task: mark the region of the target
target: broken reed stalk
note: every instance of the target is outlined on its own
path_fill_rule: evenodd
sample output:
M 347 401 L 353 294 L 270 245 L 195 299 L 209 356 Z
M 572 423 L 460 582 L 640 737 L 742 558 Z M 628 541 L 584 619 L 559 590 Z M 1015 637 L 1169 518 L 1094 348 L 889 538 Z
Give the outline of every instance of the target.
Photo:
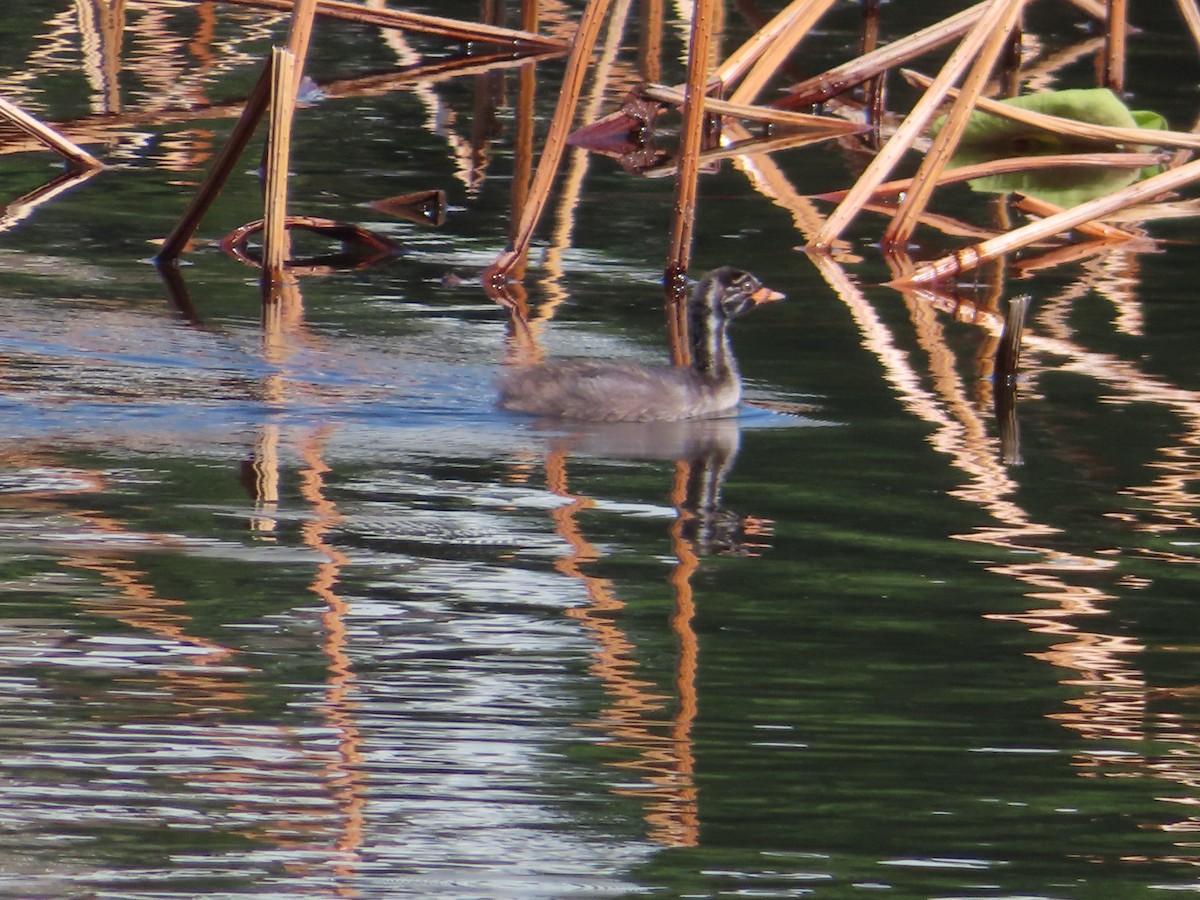
M 1022 337 L 1030 299 L 1027 294 L 1011 299 L 1008 307 L 993 366 L 993 398 L 1000 442 L 1000 459 L 1003 464 L 1020 465 L 1022 461 L 1020 450 L 1019 425 L 1016 414 L 1016 388 Z
M 1062 135 L 1107 143 L 1133 143 L 1137 145 L 1200 149 L 1200 134 L 1185 132 L 1098 125 L 1023 109 L 980 96 L 976 104 L 976 110 Z M 934 83 L 929 77 L 910 69 L 905 69 L 900 72 L 909 82 L 919 87 L 928 87 Z M 946 95 L 953 98 L 958 93 L 952 89 Z
M 667 299 L 669 334 L 673 360 L 677 366 L 690 363 L 687 336 L 685 278 L 690 261 L 695 220 L 699 170 L 698 160 L 704 140 L 705 108 L 709 56 L 718 0 L 698 0 L 694 8 L 688 47 L 688 65 L 680 131 L 674 202 L 665 276 Z
M 71 167 L 78 169 L 103 168 L 103 163 L 67 138 L 4 98 L 0 97 L 0 117 L 6 120 L 64 158 Z
M 1176 0 L 1179 10 L 1199 50 L 1200 48 L 1200 7 L 1198 7 L 1196 0 Z
M 454 40 L 482 42 L 503 45 L 526 45 L 558 50 L 567 50 L 567 44 L 559 39 L 529 32 L 435 16 L 390 9 L 368 8 L 359 4 L 332 0 L 318 0 L 316 11 L 319 15 L 367 25 L 426 33 Z M 221 0 L 228 4 L 286 12 L 293 8 L 293 0 Z
M 782 106 L 807 106 L 822 102 L 890 69 L 904 63 L 960 36 L 969 30 L 983 13 L 988 4 L 986 0 L 933 25 L 870 52 L 846 63 L 790 87 L 786 96 L 775 103 Z
M 739 103 L 706 96 L 701 98 L 705 113 L 767 123 L 779 126 L 799 128 L 816 128 L 821 130 L 848 133 L 860 132 L 865 128 L 862 124 L 835 117 L 793 112 L 769 107 Z M 678 88 L 659 84 L 644 84 L 638 90 L 641 96 L 668 105 L 682 106 L 686 93 Z
M 1012 157 L 961 166 L 941 173 L 936 181 L 939 187 L 990 176 L 1049 169 L 1056 169 L 1077 167 L 1109 169 L 1120 168 L 1144 168 L 1165 163 L 1171 157 L 1162 153 L 1135 153 L 1113 152 L 1101 153 L 1056 154 L 1043 156 Z M 874 198 L 898 194 L 908 191 L 912 184 L 912 179 L 901 179 L 880 184 L 873 193 Z M 814 199 L 839 200 L 848 192 L 842 190 L 813 195 Z
M 572 43 L 556 108 L 529 190 L 528 202 L 521 208 L 512 245 L 484 272 L 483 280 L 498 286 L 526 254 L 534 231 L 543 211 L 562 157 L 588 66 L 599 32 L 612 0 L 589 0 Z
M 959 44 L 934 81 L 881 150 L 874 158 L 843 200 L 809 242 L 809 248 L 824 251 L 838 238 L 874 191 L 911 147 L 955 82 L 968 67 L 997 25 L 1010 12 L 1011 0 L 990 0 L 987 8 Z
M 784 26 L 763 50 L 747 74 L 730 96 L 730 100 L 736 103 L 750 103 L 756 99 L 765 85 L 779 70 L 798 44 L 809 32 L 823 14 L 833 5 L 836 0 L 803 0 L 790 5 L 785 12 L 790 11 Z
M 289 49 L 275 47 L 272 56 L 272 97 L 269 122 L 268 150 L 266 160 L 266 188 L 262 255 L 262 275 L 265 300 L 273 300 L 289 255 L 286 225 L 287 209 L 288 170 L 290 158 L 291 129 L 295 103 L 295 95 L 292 89 L 295 82 L 296 57 Z
M 940 175 L 957 147 L 974 107 L 975 100 L 982 92 L 1023 11 L 1025 0 L 1001 0 L 1005 5 L 975 58 L 952 109 L 933 141 L 932 146 L 923 158 L 910 189 L 904 196 L 896 215 L 885 230 L 882 242 L 884 249 L 902 248 L 908 243 L 918 218 L 928 203 Z
M 1090 201 L 967 248 L 928 264 L 919 266 L 906 277 L 888 283 L 894 287 L 925 284 L 972 269 L 983 263 L 1042 239 L 1073 229 L 1082 224 L 1182 187 L 1200 178 L 1200 159 L 1161 173 L 1108 195 Z
M 1027 294 L 1012 299 L 1009 304 L 1003 328 L 999 339 L 993 371 L 994 382 L 998 385 L 1014 381 L 1017 375 L 1024 326 L 1030 299 Z
M 241 115 L 229 137 L 217 153 L 212 165 L 177 225 L 165 240 L 155 259 L 162 264 L 176 260 L 192 237 L 242 155 L 268 106 L 270 98 L 272 65 L 267 64 L 247 100 Z
M 1127 0 L 1107 0 L 1105 69 L 1104 74 L 1104 84 L 1117 94 L 1121 94 L 1124 90 L 1126 53 L 1127 23 Z
M 263 166 L 265 178 L 262 279 L 264 301 L 269 302 L 279 299 L 281 282 L 286 264 L 291 255 L 291 239 L 286 225 L 291 138 L 296 102 L 313 29 L 317 0 L 296 0 L 293 7 L 286 48 L 274 48 L 272 55 L 272 96 Z

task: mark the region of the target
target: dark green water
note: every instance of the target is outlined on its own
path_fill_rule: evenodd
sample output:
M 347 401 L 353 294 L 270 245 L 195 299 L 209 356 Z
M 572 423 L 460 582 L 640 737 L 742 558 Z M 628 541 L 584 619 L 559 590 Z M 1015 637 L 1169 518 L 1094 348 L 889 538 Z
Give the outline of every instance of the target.
M 1200 425 L 1193 219 L 1150 224 L 1159 250 L 1063 265 L 1003 286 L 1034 301 L 1019 398 L 1021 465 L 1003 464 L 986 375 L 987 332 L 875 286 L 889 276 L 874 247 L 882 222 L 867 216 L 850 231 L 860 292 L 836 292 L 806 256 L 792 210 L 769 198 L 754 173 L 730 164 L 703 178 L 693 275 L 725 262 L 751 269 L 790 298 L 739 323 L 735 340 L 754 406 L 737 421 L 698 429 L 551 430 L 493 409 L 492 382 L 508 355 L 506 319 L 475 283 L 507 239 L 517 93 L 515 68 L 386 92 L 332 96 L 298 114 L 291 210 L 361 224 L 401 242 L 405 253 L 382 266 L 300 279 L 305 315 L 264 343 L 256 275 L 214 246 L 229 229 L 261 216 L 257 143 L 209 217 L 181 272 L 192 309 L 183 312 L 150 262 L 233 120 L 172 113 L 168 124 L 125 124 L 89 147 L 111 166 L 0 233 L 0 895 L 19 897 L 702 897 L 1123 898 L 1200 892 L 1200 636 L 1196 472 Z M 282 21 L 247 39 L 260 14 L 207 5 L 129 2 L 118 78 L 108 82 L 78 24 L 92 6 L 40 0 L 0 16 L 0 94 L 54 121 L 243 98 Z M 533 309 L 563 300 L 538 335 L 547 353 L 658 359 L 664 350 L 660 287 L 672 185 L 625 174 L 612 159 L 572 156 L 578 199 L 567 181 L 551 202 L 526 281 Z M 1130 105 L 1160 110 L 1181 131 L 1195 121 L 1200 63 L 1171 3 L 1133 12 L 1144 29 L 1131 46 Z M 386 43 L 365 27 L 321 23 L 309 72 L 322 86 L 458 50 L 432 38 Z M 842 188 L 863 161 L 827 145 L 771 158 L 797 194 Z M 795 67 L 799 76 L 840 60 L 857 39 L 858 6 L 842 3 Z M 432 187 L 448 192 L 448 222 L 436 229 L 389 217 L 362 204 Z M 62 171 L 46 153 L 2 155 L 0 194 L 10 202 Z M 1029 35 L 1053 53 L 1084 37 L 1073 16 L 1046 2 L 1029 12 Z M 684 476 L 726 463 L 719 512 L 702 514 Z M 938 211 L 987 223 L 987 203 L 963 187 L 940 198 Z M 561 62 L 539 66 L 540 123 L 553 107 Z M 1093 54 L 1059 69 L 1059 86 L 1091 85 Z M 633 81 L 637 27 L 629 25 L 616 81 Z M 664 44 L 665 79 L 679 79 L 680 25 Z M 907 30 L 894 3 L 884 7 L 887 36 Z M 726 48 L 752 30 L 730 10 Z M 455 1 L 426 9 L 470 18 L 476 5 Z M 926 256 L 954 243 L 922 230 Z M 921 25 L 957 7 L 925 3 Z M 721 458 L 687 459 L 697 440 Z

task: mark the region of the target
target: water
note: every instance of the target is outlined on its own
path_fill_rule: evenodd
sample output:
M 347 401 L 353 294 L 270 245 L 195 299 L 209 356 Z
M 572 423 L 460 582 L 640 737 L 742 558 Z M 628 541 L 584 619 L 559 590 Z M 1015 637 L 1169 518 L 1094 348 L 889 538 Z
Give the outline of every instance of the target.
M 94 150 L 112 167 L 35 209 L 0 235 L 0 894 L 21 897 L 523 897 L 623 896 L 1123 898 L 1197 892 L 1198 716 L 1194 459 L 1199 412 L 1191 220 L 1153 224 L 1162 253 L 1120 253 L 1010 279 L 997 292 L 1034 297 L 1018 407 L 1021 465 L 1004 464 L 984 364 L 992 351 L 987 331 L 884 289 L 875 218 L 855 225 L 848 291 L 793 249 L 805 239 L 781 182 L 729 165 L 703 179 L 693 274 L 726 262 L 748 267 L 790 298 L 739 322 L 735 338 L 753 403 L 737 421 L 669 429 L 544 427 L 493 408 L 491 383 L 512 351 L 505 318 L 474 282 L 506 241 L 517 69 L 381 92 L 344 85 L 299 114 L 292 210 L 370 226 L 404 245 L 388 264 L 300 279 L 304 311 L 263 340 L 255 274 L 214 246 L 227 230 L 261 216 L 254 146 L 184 259 L 182 294 L 148 264 L 232 120 L 176 110 L 243 97 L 282 21 L 219 5 L 128 3 L 121 71 L 113 82 L 78 30 L 91 7 L 40 0 L 0 21 L 0 92 L 53 120 L 130 113 Z M 527 284 L 544 352 L 660 360 L 669 181 L 635 179 L 610 160 L 574 154 L 539 235 Z M 1134 12 L 1147 30 L 1132 45 L 1131 100 L 1190 128 L 1199 65 L 1171 5 Z M 323 86 L 447 51 L 437 40 L 323 22 L 309 73 Z M 772 157 L 798 194 L 842 187 L 858 161 L 827 146 Z M 363 203 L 439 187 L 451 206 L 440 230 L 386 216 Z M 839 60 L 856 39 L 858 9 L 845 3 L 831 13 L 802 73 Z M 0 192 L 17 198 L 61 171 L 44 153 L 4 155 Z M 1071 47 L 1076 29 L 1039 6 L 1027 24 L 1048 47 Z M 949 193 L 940 211 L 988 220 L 977 196 Z M 561 62 L 541 64 L 538 105 L 548 115 Z M 635 81 L 632 26 L 610 95 Z M 1062 69 L 1063 82 L 1089 83 L 1090 55 Z M 670 27 L 663 65 L 677 78 L 679 27 Z M 731 11 L 725 47 L 750 31 Z M 923 229 L 926 256 L 954 242 Z M 471 3 L 428 9 L 471 18 Z

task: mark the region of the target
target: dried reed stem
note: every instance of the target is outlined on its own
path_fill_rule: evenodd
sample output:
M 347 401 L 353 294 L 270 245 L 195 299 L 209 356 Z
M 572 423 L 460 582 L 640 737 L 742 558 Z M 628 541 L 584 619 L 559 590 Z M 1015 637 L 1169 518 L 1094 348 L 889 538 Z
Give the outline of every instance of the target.
M 526 253 L 534 231 L 544 209 L 562 156 L 591 55 L 611 0 L 589 0 L 572 44 L 553 119 L 529 191 L 528 201 L 521 209 L 512 245 L 484 272 L 483 281 L 501 282 Z
M 1006 5 L 979 52 L 965 79 L 962 89 L 950 113 L 923 159 L 910 189 L 904 196 L 897 213 L 885 231 L 882 243 L 885 249 L 905 246 L 936 185 L 937 181 L 960 140 L 974 107 L 974 102 L 985 87 L 998 58 L 1007 45 L 1010 33 L 1016 26 L 1024 6 L 1025 0 L 1000 0 Z
M 21 130 L 63 157 L 74 169 L 103 168 L 103 163 L 64 136 L 27 113 L 6 99 L 0 97 L 0 117 L 8 121 Z
M 1098 125 L 1023 109 L 1011 105 L 981 97 L 976 102 L 976 110 L 1062 135 L 1108 143 L 1133 143 L 1138 145 L 1189 148 L 1200 148 L 1200 135 L 1185 132 Z M 905 68 L 901 74 L 909 81 L 919 87 L 929 86 L 934 82 L 927 76 Z M 956 92 L 951 88 L 947 96 L 955 96 Z
M 908 36 L 883 46 L 832 69 L 790 87 L 786 97 L 776 102 L 785 106 L 810 105 L 829 99 L 897 65 L 904 63 L 960 36 L 969 30 L 983 13 L 989 2 L 985 0 L 966 10 Z
M 783 27 L 771 42 L 765 47 L 748 73 L 730 96 L 730 100 L 736 103 L 750 103 L 756 99 L 767 82 L 775 75 L 798 44 L 808 33 L 818 20 L 837 0 L 801 0 L 790 5 L 785 11 L 788 15 Z M 776 19 L 782 18 L 782 12 Z
M 720 100 L 712 97 L 702 97 L 704 111 L 711 115 L 719 115 L 789 127 L 818 129 L 822 131 L 849 133 L 860 132 L 865 128 L 862 124 L 833 117 L 799 113 L 767 107 Z M 638 91 L 646 98 L 668 105 L 682 105 L 685 99 L 685 92 L 677 88 L 659 84 L 645 84 Z
M 295 97 L 298 96 L 312 33 L 318 0 L 295 0 L 289 27 L 287 49 L 294 57 L 292 65 L 294 76 L 294 83 L 290 91 L 294 103 Z
M 1092 153 L 1088 154 L 1058 154 L 1042 156 L 1012 157 L 958 167 L 941 173 L 937 181 L 939 187 L 984 177 L 1030 171 L 1075 167 L 1108 169 L 1117 168 L 1142 168 L 1162 164 L 1171 157 L 1162 153 Z M 906 192 L 912 184 L 912 179 L 900 179 L 881 184 L 873 191 L 873 196 L 880 197 Z M 814 195 L 814 199 L 841 200 L 847 191 L 837 191 Z
M 748 136 L 743 140 L 735 139 L 731 133 L 737 123 L 727 123 L 724 133 L 725 139 L 720 145 L 707 148 L 700 152 L 698 160 L 701 167 L 711 165 L 726 159 L 755 157 L 759 164 L 772 153 L 808 146 L 825 141 L 845 137 L 845 131 L 803 131 L 786 133 L 763 138 L 752 138 Z M 678 167 L 674 161 L 639 170 L 639 175 L 648 178 L 660 178 L 672 176 L 677 172 Z
M 1082 11 L 1086 14 L 1099 21 L 1105 21 L 1107 14 L 1104 0 L 1066 0 L 1070 3 Z
M 1200 7 L 1198 7 L 1196 0 L 1176 0 L 1179 9 L 1198 49 L 1200 49 Z
M 704 138 L 705 108 L 709 53 L 718 0 L 698 0 L 694 8 L 688 50 L 688 71 L 683 105 L 673 210 L 666 268 L 666 279 L 668 303 L 668 322 L 673 360 L 678 365 L 686 365 L 689 361 L 684 283 L 691 256 L 698 186 L 699 158 Z
M 1100 221 L 1092 221 L 1079 224 L 1073 230 L 1106 241 L 1122 241 L 1138 239 L 1143 236 L 1113 226 Z M 1064 208 L 1032 196 L 1020 195 L 1012 204 L 1018 211 L 1044 218 L 1064 212 Z
M 895 287 L 927 283 L 965 271 L 1034 242 L 1077 227 L 1082 224 L 1182 187 L 1200 178 L 1200 159 L 1156 175 L 1114 193 L 1098 198 L 965 249 L 931 263 L 917 267 L 908 277 L 888 283 Z
M 391 9 L 367 8 L 358 4 L 333 0 L 318 0 L 316 12 L 320 15 L 368 25 L 427 33 L 455 40 L 484 42 L 505 45 L 531 45 L 559 50 L 567 50 L 567 45 L 561 40 L 528 32 L 484 24 Z M 221 0 L 229 4 L 287 12 L 293 8 L 293 0 Z
M 1107 0 L 1105 71 L 1104 76 L 1105 85 L 1118 94 L 1124 91 L 1127 35 L 1127 0 Z
M 264 69 L 249 97 L 239 119 L 229 137 L 219 150 L 212 165 L 177 225 L 165 240 L 156 258 L 161 263 L 175 261 L 192 237 L 243 153 L 269 104 L 271 89 L 272 66 L 268 65 Z
M 793 0 L 790 4 L 771 19 L 767 24 L 760 28 L 743 44 L 715 69 L 714 76 L 724 87 L 740 79 L 781 35 L 786 32 L 794 16 L 812 0 Z
M 824 250 L 841 234 L 876 188 L 911 147 L 955 82 L 967 68 L 996 26 L 1010 11 L 1010 0 L 990 0 L 988 7 L 960 43 L 929 88 L 867 168 L 843 200 L 809 242 L 809 248 Z
M 296 71 L 296 57 L 289 49 L 276 47 L 272 54 L 272 97 L 269 121 L 268 150 L 266 160 L 266 189 L 263 236 L 262 274 L 264 283 L 264 297 L 270 299 L 274 291 L 266 288 L 277 284 L 281 280 L 289 253 L 286 228 L 288 177 L 292 120 L 295 104 L 294 86 Z

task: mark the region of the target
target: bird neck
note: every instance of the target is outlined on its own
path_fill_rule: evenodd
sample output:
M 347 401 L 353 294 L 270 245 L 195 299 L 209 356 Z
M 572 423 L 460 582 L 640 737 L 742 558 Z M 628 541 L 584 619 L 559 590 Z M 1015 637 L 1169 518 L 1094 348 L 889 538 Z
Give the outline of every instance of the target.
M 737 380 L 739 374 L 727 333 L 727 319 L 718 311 L 706 306 L 693 309 L 689 323 L 689 334 L 693 368 L 707 379 L 714 382 L 725 382 Z

